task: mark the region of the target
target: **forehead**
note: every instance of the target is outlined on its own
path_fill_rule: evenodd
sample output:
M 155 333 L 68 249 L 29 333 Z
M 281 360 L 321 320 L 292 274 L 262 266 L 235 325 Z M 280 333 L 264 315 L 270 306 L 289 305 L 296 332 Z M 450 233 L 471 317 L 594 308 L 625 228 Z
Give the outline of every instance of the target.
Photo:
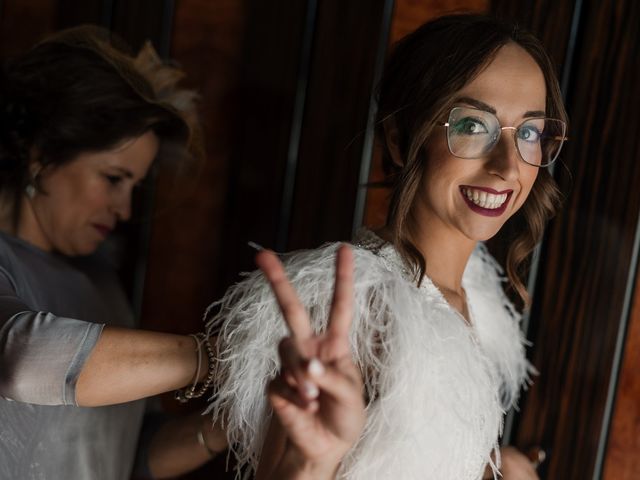
M 504 46 L 498 51 L 493 59 L 481 72 L 458 92 L 458 96 L 470 97 L 492 106 L 496 111 L 499 118 L 506 120 L 514 120 L 522 117 L 525 112 L 532 111 L 544 111 L 546 104 L 546 85 L 542 71 L 534 59 L 521 47 L 512 43 Z
M 86 152 L 82 153 L 77 157 L 75 162 L 78 166 L 93 167 L 108 167 L 124 169 L 131 173 L 135 177 L 141 178 L 145 176 L 147 171 L 156 155 L 159 147 L 159 141 L 155 133 L 149 131 L 141 136 L 123 141 L 111 149 L 93 152 Z

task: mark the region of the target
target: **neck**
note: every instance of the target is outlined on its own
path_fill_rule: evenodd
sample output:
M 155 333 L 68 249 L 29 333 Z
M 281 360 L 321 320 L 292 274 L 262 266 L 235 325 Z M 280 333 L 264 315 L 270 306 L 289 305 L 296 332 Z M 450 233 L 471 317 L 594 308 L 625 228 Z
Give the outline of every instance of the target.
M 33 207 L 33 200 L 23 196 L 19 216 L 18 223 L 14 233 L 17 237 L 45 251 L 52 251 L 51 243 L 44 233 Z
M 442 290 L 446 290 L 463 296 L 462 281 L 463 274 L 470 256 L 474 249 L 477 242 L 466 237 L 460 232 L 443 223 L 437 218 L 429 218 L 429 221 L 422 221 L 413 228 L 412 239 L 413 243 L 426 260 L 426 275 Z M 389 240 L 394 236 L 390 227 L 386 227 L 378 232 L 384 238 Z
M 452 232 L 448 229 L 438 228 L 431 224 L 423 224 L 415 229 L 414 238 L 415 244 L 426 260 L 426 275 L 440 288 L 462 295 L 462 278 L 469 258 L 475 247 L 476 242 L 465 237 L 458 232 Z

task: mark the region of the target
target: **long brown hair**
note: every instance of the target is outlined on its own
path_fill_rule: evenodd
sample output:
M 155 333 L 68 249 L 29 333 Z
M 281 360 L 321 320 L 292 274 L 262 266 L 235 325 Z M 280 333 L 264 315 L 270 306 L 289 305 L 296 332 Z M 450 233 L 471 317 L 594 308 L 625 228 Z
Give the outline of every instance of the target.
M 426 272 L 426 261 L 412 239 L 412 207 L 420 186 L 426 159 L 424 147 L 439 119 L 443 118 L 451 107 L 456 94 L 490 62 L 501 47 L 509 43 L 516 43 L 529 53 L 542 70 L 546 85 L 546 116 L 567 120 L 559 86 L 552 63 L 539 40 L 532 34 L 516 26 L 488 16 L 468 14 L 441 17 L 425 24 L 398 42 L 388 60 L 378 92 L 377 136 L 383 147 L 383 167 L 392 189 L 387 225 L 392 232 L 394 244 L 408 264 L 413 267 L 416 281 L 419 285 Z M 555 213 L 560 203 L 560 192 L 548 170 L 542 168 L 529 196 L 518 214 L 523 216 L 526 226 L 511 243 L 507 258 L 507 275 L 513 287 L 526 304 L 529 300 L 526 289 L 519 277 L 520 268 L 541 238 L 545 224 Z M 385 131 L 391 124 L 394 129 L 399 153 L 404 163 L 400 166 L 393 162 Z

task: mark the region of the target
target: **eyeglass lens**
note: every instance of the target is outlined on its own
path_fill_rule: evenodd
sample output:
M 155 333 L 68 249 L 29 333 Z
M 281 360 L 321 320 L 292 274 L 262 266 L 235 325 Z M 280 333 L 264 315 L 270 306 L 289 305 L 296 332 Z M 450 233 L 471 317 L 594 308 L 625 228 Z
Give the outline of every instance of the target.
M 450 112 L 447 129 L 448 144 L 450 152 L 455 156 L 463 158 L 478 158 L 486 155 L 495 147 L 502 133 L 502 129 L 498 120 L 494 114 L 483 110 L 467 107 L 454 107 Z M 518 152 L 523 160 L 529 164 L 542 167 L 550 165 L 557 158 L 565 138 L 566 125 L 562 120 L 546 118 L 532 118 L 526 120 L 517 127 L 513 133 Z

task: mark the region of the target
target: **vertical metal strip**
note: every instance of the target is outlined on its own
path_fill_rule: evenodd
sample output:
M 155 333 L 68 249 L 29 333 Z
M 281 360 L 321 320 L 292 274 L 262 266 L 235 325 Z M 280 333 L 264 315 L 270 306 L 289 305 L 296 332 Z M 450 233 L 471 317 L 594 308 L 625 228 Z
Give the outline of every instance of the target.
M 172 39 L 173 24 L 175 8 L 175 0 L 163 0 L 161 31 L 161 36 L 158 41 L 158 52 L 161 57 L 166 58 L 170 58 L 171 37 Z
M 141 319 L 147 270 L 149 259 L 149 250 L 151 245 L 153 208 L 155 203 L 157 170 L 152 168 L 146 182 L 148 186 L 142 199 L 142 209 L 143 220 L 140 224 L 138 233 L 136 259 L 132 274 L 133 276 L 131 298 L 132 307 L 136 319 Z M 175 7 L 175 0 L 163 0 L 160 36 L 157 40 L 157 49 L 160 56 L 166 60 L 170 57 L 171 40 Z
M 639 212 L 633 246 L 632 254 L 625 292 L 622 311 L 620 318 L 607 393 L 607 397 L 603 414 L 602 423 L 593 474 L 593 480 L 600 480 L 603 472 L 605 457 L 619 380 L 620 371 L 623 357 L 631 308 L 633 303 L 638 269 L 638 261 L 640 250 L 640 212 Z
M 317 10 L 317 0 L 308 0 L 303 37 L 300 54 L 300 60 L 289 141 L 284 177 L 283 188 L 275 248 L 278 251 L 285 251 L 287 248 L 296 176 L 302 127 L 306 102 L 306 98 L 309 81 L 313 41 L 315 33 Z
M 101 24 L 102 26 L 110 30 L 112 29 L 113 21 L 113 17 L 115 5 L 114 6 L 115 0 L 102 0 Z
M 366 199 L 368 190 L 367 185 L 369 179 L 375 134 L 375 120 L 377 112 L 376 90 L 382 75 L 388 45 L 394 6 L 394 0 L 385 0 L 383 9 L 381 25 L 377 48 L 369 105 L 368 115 L 361 156 L 357 190 L 352 227 L 352 237 L 363 222 L 366 205 Z
M 573 68 L 573 61 L 579 30 L 581 17 L 583 8 L 583 0 L 575 0 L 573 13 L 572 14 L 571 29 L 569 37 L 560 81 L 562 97 L 566 105 L 567 97 L 568 87 L 571 80 Z M 540 260 L 541 252 L 544 242 L 544 238 L 535 248 L 532 254 L 530 268 L 527 280 L 527 290 L 532 300 L 534 299 L 536 285 L 540 267 Z M 502 443 L 506 445 L 510 444 L 515 416 L 513 408 L 508 414 L 505 420 L 502 439 Z M 523 315 L 521 327 L 526 337 L 528 335 L 530 320 L 530 310 L 527 310 Z M 552 176 L 555 176 L 555 165 L 552 165 L 549 169 Z

